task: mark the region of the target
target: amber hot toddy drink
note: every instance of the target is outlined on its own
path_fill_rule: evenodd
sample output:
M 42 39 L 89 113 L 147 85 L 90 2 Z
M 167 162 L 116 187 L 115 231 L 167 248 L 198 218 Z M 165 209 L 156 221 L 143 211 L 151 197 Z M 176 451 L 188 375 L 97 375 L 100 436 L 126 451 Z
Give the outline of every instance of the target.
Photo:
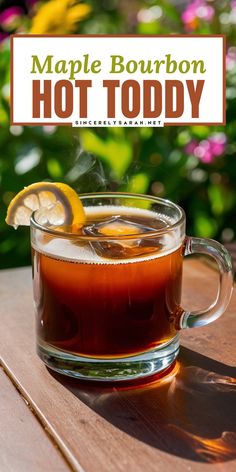
M 38 273 L 35 279 L 35 292 L 38 292 L 42 310 L 38 319 L 38 332 L 42 341 L 71 353 L 87 356 L 97 356 L 110 357 L 135 355 L 167 342 L 176 334 L 175 322 L 179 312 L 181 289 L 182 257 L 182 245 L 170 252 L 170 245 L 175 243 L 167 235 L 162 237 L 162 242 L 143 237 L 142 244 L 128 240 L 97 242 L 91 240 L 91 247 L 85 249 L 75 242 L 71 242 L 70 252 L 63 258 L 63 248 L 61 258 L 51 254 L 56 244 L 50 243 L 50 254 L 48 255 L 48 244 L 35 252 L 35 268 Z M 168 222 L 164 220 L 154 219 L 151 212 L 133 210 L 129 213 L 125 208 L 105 207 L 92 209 L 87 212 L 88 220 L 83 232 L 90 232 L 90 228 L 94 228 L 102 234 L 110 233 L 115 236 L 130 232 L 147 234 L 156 227 L 168 228 Z M 119 217 L 111 217 L 119 210 Z
M 207 312 L 190 314 L 181 308 L 181 286 L 183 255 L 195 251 L 209 253 L 211 248 L 205 241 L 193 238 L 185 240 L 185 219 L 183 211 L 173 203 L 152 197 L 116 194 L 81 196 L 86 215 L 86 222 L 78 232 L 72 232 L 72 228 L 63 226 L 40 225 L 37 221 L 37 212 L 32 219 L 33 274 L 38 353 L 48 366 L 60 372 L 82 378 L 104 380 L 126 380 L 146 376 L 165 369 L 174 362 L 179 350 L 179 329 L 188 326 L 205 324 L 213 318 L 218 309 L 218 317 L 226 303 L 225 294 L 230 290 L 229 269 L 223 267 L 224 251 L 219 243 L 211 242 L 212 255 L 217 258 L 223 277 L 221 288 L 215 307 L 210 307 Z

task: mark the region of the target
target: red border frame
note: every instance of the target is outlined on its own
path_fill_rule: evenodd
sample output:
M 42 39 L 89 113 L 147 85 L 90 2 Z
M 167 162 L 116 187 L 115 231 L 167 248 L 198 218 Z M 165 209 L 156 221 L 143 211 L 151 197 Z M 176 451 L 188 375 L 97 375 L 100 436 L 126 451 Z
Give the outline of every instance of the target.
M 120 38 L 126 37 L 128 38 L 133 37 L 137 37 L 150 38 L 148 37 L 163 38 L 177 37 L 188 38 L 208 38 L 215 37 L 223 39 L 223 55 L 222 59 L 223 81 L 223 122 L 212 122 L 208 123 L 204 122 L 172 122 L 164 123 L 164 126 L 195 126 L 202 125 L 209 126 L 226 125 L 226 35 L 222 34 L 208 35 L 188 35 L 184 34 L 162 35 L 146 35 L 132 34 L 128 35 L 124 34 L 111 35 L 97 35 L 93 34 L 83 35 L 78 34 L 58 35 L 52 35 L 42 34 L 38 35 L 24 34 L 14 34 L 10 36 L 10 49 L 11 53 L 10 62 L 10 125 L 37 126 L 45 126 L 49 125 L 54 126 L 72 126 L 72 122 L 61 123 L 47 122 L 43 122 L 38 123 L 32 122 L 28 123 L 18 122 L 17 123 L 13 121 L 13 53 L 13 42 L 15 37 L 20 38 L 34 38 L 43 37 L 47 38 L 52 37 L 74 37 L 78 38 L 80 37 L 84 38 L 88 37 L 92 38 L 97 37 L 107 38 L 108 37 L 122 37 Z

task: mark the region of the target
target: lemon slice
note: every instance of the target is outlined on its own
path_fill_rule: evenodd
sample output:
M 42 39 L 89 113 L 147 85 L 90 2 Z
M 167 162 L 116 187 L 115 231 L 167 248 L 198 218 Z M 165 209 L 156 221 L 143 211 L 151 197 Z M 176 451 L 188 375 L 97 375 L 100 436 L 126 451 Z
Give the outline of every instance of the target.
M 140 228 L 136 227 L 133 225 L 128 223 L 128 224 L 117 222 L 119 221 L 114 221 L 108 225 L 104 225 L 100 230 L 100 233 L 105 236 L 122 236 L 133 235 L 141 233 L 141 232 Z
M 62 225 L 71 225 L 74 230 L 83 226 L 85 222 L 85 213 L 81 202 L 76 192 L 69 186 L 63 183 L 39 182 L 30 185 L 26 187 L 16 195 L 10 203 L 7 212 L 6 223 L 16 228 L 22 225 L 29 226 L 32 213 L 37 210 L 37 222 L 40 224 L 46 224 L 59 226 Z

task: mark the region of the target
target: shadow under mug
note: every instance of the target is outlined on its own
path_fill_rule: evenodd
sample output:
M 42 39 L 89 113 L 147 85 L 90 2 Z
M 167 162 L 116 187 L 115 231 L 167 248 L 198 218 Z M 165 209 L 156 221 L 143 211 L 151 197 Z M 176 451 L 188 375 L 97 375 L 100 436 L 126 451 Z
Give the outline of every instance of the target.
M 156 197 L 124 193 L 82 194 L 81 199 L 88 218 L 95 215 L 106 216 L 117 222 L 136 218 L 140 223 L 135 235 L 131 227 L 130 234 L 101 234 L 92 223 L 83 234 L 67 232 L 50 224 L 40 224 L 36 211 L 31 219 L 31 239 L 33 258 L 33 281 L 37 337 L 37 350 L 40 357 L 48 367 L 60 373 L 82 379 L 104 381 L 121 381 L 143 378 L 165 370 L 175 361 L 179 351 L 179 333 L 181 329 L 203 326 L 217 319 L 225 310 L 230 300 L 233 282 L 232 263 L 228 251 L 219 243 L 213 240 L 185 236 L 185 215 L 183 210 L 172 202 Z M 190 312 L 181 308 L 181 291 L 183 256 L 196 253 L 209 255 L 217 262 L 220 275 L 217 298 L 207 310 Z M 144 221 L 151 223 L 149 229 L 145 228 Z

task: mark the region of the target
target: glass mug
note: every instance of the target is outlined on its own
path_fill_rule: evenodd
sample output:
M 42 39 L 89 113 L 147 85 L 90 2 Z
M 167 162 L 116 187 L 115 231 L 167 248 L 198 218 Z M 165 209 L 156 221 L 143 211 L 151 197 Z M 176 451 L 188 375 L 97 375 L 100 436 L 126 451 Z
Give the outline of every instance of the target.
M 67 228 L 41 224 L 36 211 L 31 219 L 31 239 L 33 258 L 33 281 L 36 321 L 38 354 L 47 366 L 63 374 L 83 379 L 105 381 L 119 381 L 143 378 L 166 369 L 175 361 L 179 350 L 179 330 L 206 325 L 221 316 L 228 304 L 231 296 L 233 279 L 231 258 L 226 249 L 216 241 L 185 236 L 185 215 L 183 210 L 172 202 L 156 197 L 123 193 L 83 194 L 81 198 L 87 217 L 86 224 L 81 233 L 73 233 Z M 217 262 L 220 276 L 217 298 L 206 311 L 187 312 L 181 306 L 181 285 L 183 256 L 195 253 L 210 255 Z

